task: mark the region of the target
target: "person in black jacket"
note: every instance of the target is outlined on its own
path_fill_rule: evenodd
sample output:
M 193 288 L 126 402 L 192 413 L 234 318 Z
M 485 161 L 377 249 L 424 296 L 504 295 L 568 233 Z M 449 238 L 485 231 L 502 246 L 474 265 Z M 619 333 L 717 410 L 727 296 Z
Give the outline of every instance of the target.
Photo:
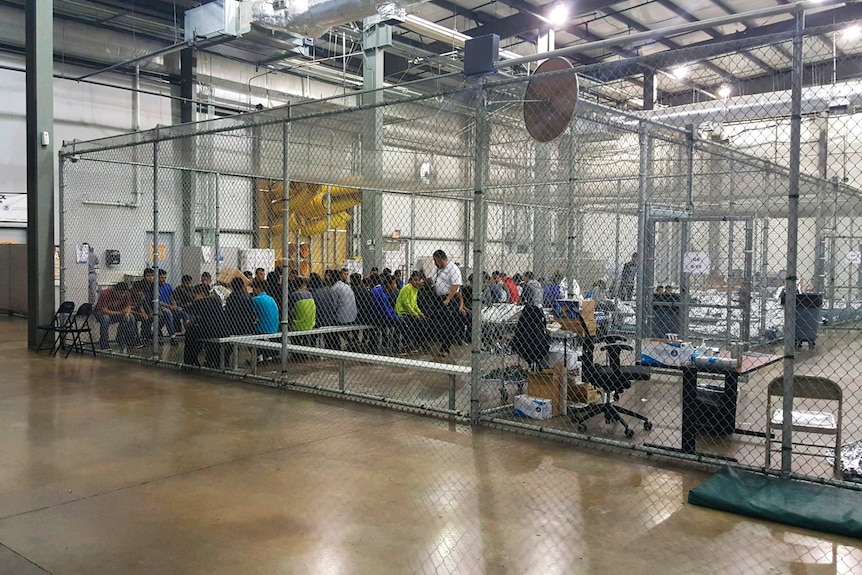
M 191 366 L 199 366 L 198 356 L 202 350 L 206 350 L 205 367 L 219 368 L 219 349 L 218 344 L 202 341 L 206 339 L 228 337 L 229 333 L 227 321 L 220 297 L 216 294 L 210 296 L 207 286 L 199 285 L 194 288 L 195 301 L 187 306 L 187 310 L 191 315 L 185 337 L 184 364 Z
M 226 300 L 225 311 L 229 335 L 239 335 L 256 334 L 256 329 L 257 317 L 252 300 L 246 289 L 245 282 L 240 278 L 234 278 L 231 282 L 231 293 Z
M 359 273 L 354 273 L 350 275 L 350 285 L 355 298 L 357 310 L 357 316 L 356 323 L 366 325 L 372 325 L 374 319 L 372 298 L 369 286 L 369 280 L 364 279 Z M 377 338 L 373 336 L 369 337 L 369 333 L 363 332 L 363 340 L 365 344 L 373 344 Z M 350 343 L 355 347 L 359 347 L 360 343 L 357 339 Z
M 350 276 L 350 284 L 355 297 L 357 308 L 357 323 L 368 325 L 372 323 L 373 317 L 372 301 L 369 287 L 368 287 L 360 274 L 355 273 Z
M 276 267 L 273 271 L 268 273 L 266 280 L 266 293 L 274 299 L 278 307 L 280 316 L 282 312 L 282 267 Z
M 316 273 L 312 273 L 309 277 L 308 286 L 316 305 L 316 322 L 315 327 L 322 327 L 333 326 L 337 324 L 337 312 L 335 300 L 330 286 L 325 284 L 320 275 Z
M 551 339 L 546 327 L 546 319 L 542 309 L 533 305 L 525 305 L 516 326 L 512 340 L 512 348 L 523 360 L 527 362 L 532 370 L 538 370 L 543 367 L 550 348 Z

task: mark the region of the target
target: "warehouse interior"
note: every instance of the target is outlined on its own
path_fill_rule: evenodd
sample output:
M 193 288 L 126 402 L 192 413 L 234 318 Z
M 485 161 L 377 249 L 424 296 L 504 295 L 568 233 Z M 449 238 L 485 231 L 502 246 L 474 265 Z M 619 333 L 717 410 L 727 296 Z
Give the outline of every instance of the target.
M 862 552 L 854 538 L 688 505 L 688 493 L 722 467 L 858 493 L 862 451 L 857 363 L 862 305 L 862 187 L 858 69 L 862 58 L 862 12 L 857 2 L 761 0 L 526 2 L 321 0 L 309 2 L 64 0 L 36 2 L 0 1 L 0 74 L 12 102 L 2 125 L 0 199 L 8 216 L 0 221 L 0 309 L 30 317 L 2 319 L 0 334 L 12 366 L 5 404 L 12 426 L 6 508 L 0 516 L 0 567 L 14 573 L 173 572 L 404 573 L 627 572 L 636 566 L 649 572 L 854 573 Z M 438 249 L 458 267 L 470 291 L 452 350 L 442 341 L 399 349 L 405 337 L 383 327 L 355 326 L 302 341 L 283 329 L 271 338 L 224 339 L 203 368 L 189 358 L 189 331 L 158 314 L 124 345 L 120 326 L 92 321 L 89 349 L 79 342 L 54 357 L 32 352 L 60 302 L 92 303 L 115 285 L 140 286 L 151 267 L 174 285 L 209 274 L 223 287 L 244 270 L 309 277 L 340 269 L 366 277 L 374 266 L 439 281 Z M 548 370 L 538 371 L 516 342 L 525 302 L 485 301 L 497 277 L 535 280 L 546 295 Z M 589 387 L 595 342 L 597 363 L 641 364 L 639 375 L 614 388 Z M 784 411 L 833 418 L 828 439 L 775 420 L 775 390 L 784 394 Z M 811 378 L 827 381 L 838 396 L 804 395 Z M 548 413 L 523 414 L 518 401 L 537 396 Z M 290 304 L 287 281 L 273 297 L 285 311 Z M 19 207 L 26 193 L 28 230 L 23 240 Z M 616 357 L 603 336 L 625 342 Z

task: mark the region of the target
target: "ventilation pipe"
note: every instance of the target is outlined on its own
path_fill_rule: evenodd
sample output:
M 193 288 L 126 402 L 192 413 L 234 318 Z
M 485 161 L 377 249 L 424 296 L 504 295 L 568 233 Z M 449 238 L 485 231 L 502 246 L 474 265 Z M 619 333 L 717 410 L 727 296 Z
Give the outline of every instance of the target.
M 252 3 L 252 22 L 262 27 L 277 30 L 285 30 L 312 38 L 321 36 L 330 28 L 375 15 L 379 15 L 382 19 L 403 21 L 406 17 L 406 7 L 421 3 L 426 0 L 398 0 L 394 2 L 382 2 L 378 0 L 262 0 Z
M 637 112 L 637 116 L 670 125 L 681 126 L 711 122 L 730 122 L 763 120 L 788 117 L 791 113 L 791 91 L 784 91 L 733 97 L 726 100 L 698 103 L 684 106 L 680 109 L 668 108 Z M 844 113 L 852 113 L 862 108 L 862 82 L 855 80 L 832 85 L 804 88 L 802 94 L 802 114 L 807 115 L 821 112 Z

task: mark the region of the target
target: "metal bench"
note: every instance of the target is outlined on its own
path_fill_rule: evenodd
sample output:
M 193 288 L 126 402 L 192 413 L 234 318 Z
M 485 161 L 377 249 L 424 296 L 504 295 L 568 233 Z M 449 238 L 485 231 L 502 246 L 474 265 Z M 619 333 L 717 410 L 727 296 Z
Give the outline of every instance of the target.
M 337 360 L 339 364 L 339 391 L 345 391 L 345 362 L 351 362 L 378 365 L 409 370 L 415 370 L 447 375 L 450 383 L 449 390 L 449 409 L 455 411 L 456 376 L 469 376 L 472 372 L 472 367 L 413 359 L 360 353 L 289 344 L 283 347 L 280 342 L 264 341 L 259 340 L 246 344 L 255 349 L 261 349 L 315 356 Z M 257 354 L 253 353 L 252 372 L 257 374 Z
M 282 336 L 282 331 L 271 334 L 261 334 L 239 335 L 217 338 L 210 338 L 202 341 L 219 344 L 220 348 L 220 369 L 224 370 L 226 366 L 224 346 L 230 344 L 233 348 L 233 370 L 238 369 L 237 359 L 238 355 L 238 348 L 242 346 L 252 348 L 257 347 L 253 344 L 261 342 L 277 343 L 279 349 Z M 329 326 L 305 331 L 295 331 L 287 332 L 287 338 L 307 336 L 314 337 L 320 335 L 377 329 L 376 326 L 363 324 L 351 324 L 347 325 Z M 257 353 L 252 356 L 252 368 L 256 374 Z M 272 340 L 280 340 L 275 342 Z

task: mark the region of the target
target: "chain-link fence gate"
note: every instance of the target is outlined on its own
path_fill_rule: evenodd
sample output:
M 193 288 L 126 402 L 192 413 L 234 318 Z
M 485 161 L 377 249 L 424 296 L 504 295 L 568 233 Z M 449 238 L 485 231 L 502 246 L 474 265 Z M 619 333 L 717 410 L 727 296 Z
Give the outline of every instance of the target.
M 682 50 L 666 63 L 657 57 L 548 73 L 550 89 L 569 86 L 575 72 L 581 76 L 581 97 L 557 138 L 537 138 L 524 124 L 524 104 L 536 101 L 526 77 L 467 82 L 460 90 L 423 94 L 386 90 L 385 102 L 361 106 L 351 97 L 295 104 L 286 108 L 66 146 L 62 150 L 62 299 L 87 301 L 88 271 L 77 249 L 86 242 L 103 254 L 95 316 L 103 352 L 331 394 L 608 446 L 853 485 L 858 469 L 857 358 L 862 297 L 859 144 L 855 82 L 840 75 L 859 58 L 828 37 L 784 35 L 744 45 L 712 46 L 714 58 L 743 69 L 753 56 L 782 70 L 793 53 L 805 57 L 769 96 L 743 95 L 635 113 L 606 105 L 633 87 L 632 70 L 669 67 L 687 55 Z M 831 387 L 792 401 L 794 375 L 826 377 Z M 776 409 L 792 410 L 808 431 L 793 431 Z M 694 95 L 705 91 L 702 78 L 686 78 Z M 831 64 L 834 82 L 813 87 Z M 836 430 L 842 450 L 835 470 Z

